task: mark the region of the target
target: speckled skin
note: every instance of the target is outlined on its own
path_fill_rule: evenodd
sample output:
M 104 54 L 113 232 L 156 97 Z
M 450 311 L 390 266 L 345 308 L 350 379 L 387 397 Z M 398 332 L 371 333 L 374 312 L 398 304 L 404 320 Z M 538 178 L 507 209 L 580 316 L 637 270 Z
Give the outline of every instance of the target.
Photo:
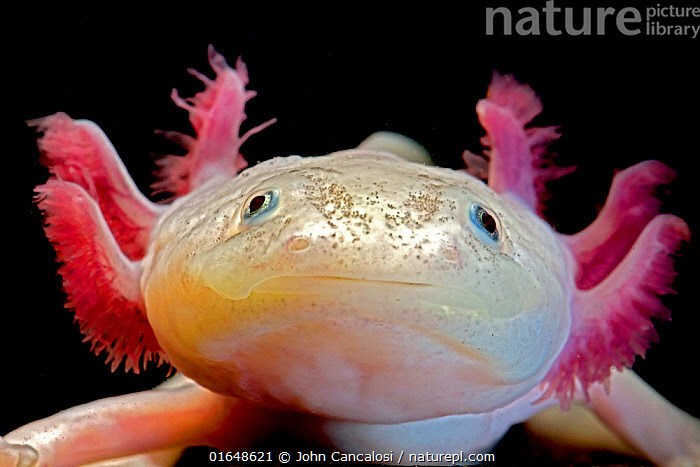
M 324 416 L 364 422 L 400 422 L 466 412 L 484 412 L 508 404 L 539 382 L 566 339 L 570 326 L 565 258 L 547 224 L 464 172 L 415 164 L 385 153 L 357 150 L 313 158 L 278 158 L 256 166 L 228 182 L 210 184 L 175 203 L 156 228 L 142 281 L 149 321 L 174 365 L 210 390 L 307 410 Z M 500 240 L 488 243 L 469 217 L 469 206 L 476 202 L 498 218 Z M 249 221 L 242 216 L 248 199 L 273 189 L 279 194 L 275 209 Z M 453 381 L 437 388 L 432 379 Z M 267 358 L 272 353 L 287 358 Z M 363 177 L 368 170 L 377 176 Z

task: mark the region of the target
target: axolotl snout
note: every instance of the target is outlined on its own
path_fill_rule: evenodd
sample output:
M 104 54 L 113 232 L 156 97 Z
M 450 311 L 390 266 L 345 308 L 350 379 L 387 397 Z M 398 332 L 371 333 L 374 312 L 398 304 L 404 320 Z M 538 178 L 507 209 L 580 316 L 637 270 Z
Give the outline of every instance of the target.
M 601 427 L 599 444 L 668 465 L 700 461 L 700 422 L 666 402 L 627 368 L 657 338 L 650 317 L 669 318 L 658 296 L 668 292 L 674 275 L 671 256 L 690 235 L 682 219 L 659 212 L 654 187 L 672 181 L 672 169 L 650 160 L 618 173 L 598 220 L 574 236 L 558 235 L 541 216 L 544 182 L 571 171 L 547 163 L 545 144 L 559 136 L 554 128 L 524 128 L 542 107 L 532 90 L 509 77 L 495 76 L 486 98 L 476 108 L 487 134 L 485 155 L 463 154 L 469 168 L 458 171 L 431 166 L 425 152 L 412 141 L 387 134 L 369 139 L 358 148 L 318 157 L 276 157 L 248 169 L 238 150 L 243 142 L 267 123 L 239 136 L 246 100 L 253 96 L 242 61 L 233 69 L 210 48 L 214 80 L 193 71 L 207 86 L 191 100 L 173 94 L 174 102 L 189 111 L 197 137 L 166 133 L 187 148 L 188 155 L 164 157 L 155 189 L 173 195 L 169 204 L 154 204 L 138 192 L 111 145 L 96 125 L 58 114 L 33 122 L 44 134 L 38 145 L 53 176 L 37 189 L 39 206 L 47 217 L 47 235 L 56 248 L 69 306 L 97 352 L 106 351 L 114 369 L 122 363 L 138 372 L 148 361 L 169 362 L 179 374 L 154 390 L 89 403 L 21 427 L 0 439 L 0 465 L 77 465 L 90 463 L 172 465 L 187 446 L 208 445 L 227 451 L 250 449 L 258 439 L 283 428 L 350 453 L 385 453 L 369 460 L 416 463 L 388 452 L 487 452 L 509 428 L 550 407 L 585 403 Z M 407 160 L 416 154 L 424 163 Z

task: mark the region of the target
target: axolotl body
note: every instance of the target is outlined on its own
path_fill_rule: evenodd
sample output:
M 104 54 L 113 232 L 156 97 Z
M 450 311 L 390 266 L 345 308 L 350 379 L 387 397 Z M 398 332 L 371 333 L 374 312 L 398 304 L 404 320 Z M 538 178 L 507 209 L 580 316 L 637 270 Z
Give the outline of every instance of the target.
M 657 338 L 650 317 L 669 318 L 659 296 L 669 292 L 674 273 L 671 256 L 690 235 L 680 218 L 660 213 L 654 189 L 672 180 L 674 171 L 657 161 L 645 161 L 616 174 L 609 197 L 595 222 L 577 235 L 557 234 L 541 216 L 546 182 L 572 170 L 552 165 L 544 149 L 558 134 L 555 128 L 525 128 L 542 107 L 533 90 L 509 77 L 495 75 L 486 98 L 477 103 L 477 114 L 488 134 L 481 140 L 488 149 L 482 157 L 465 151 L 466 170 L 433 167 L 423 150 L 410 140 L 384 134 L 371 138 L 357 148 L 318 157 L 277 157 L 249 168 L 239 152 L 242 142 L 268 124 L 239 135 L 246 101 L 253 95 L 241 60 L 234 69 L 210 47 L 215 80 L 193 71 L 205 84 L 206 90 L 187 100 L 172 92 L 175 103 L 188 110 L 197 137 L 166 133 L 189 151 L 186 156 L 163 157 L 156 190 L 172 194 L 169 204 L 152 203 L 137 190 L 109 141 L 95 124 L 58 114 L 31 122 L 45 134 L 38 143 L 52 176 L 37 189 L 39 206 L 45 214 L 47 235 L 56 248 L 70 308 L 97 352 L 106 351 L 114 369 L 122 363 L 136 372 L 149 361 L 169 362 L 179 373 L 155 390 L 96 401 L 26 425 L 0 439 L 0 465 L 172 465 L 187 446 L 208 445 L 227 451 L 250 449 L 256 440 L 282 428 L 354 455 L 352 459 L 394 463 L 436 460 L 407 456 L 411 453 L 487 453 L 509 427 L 555 405 L 565 409 L 582 402 L 596 415 L 600 443 L 667 465 L 700 462 L 700 422 L 666 402 L 627 368 Z M 443 457 L 442 461 L 467 463 L 475 459 Z

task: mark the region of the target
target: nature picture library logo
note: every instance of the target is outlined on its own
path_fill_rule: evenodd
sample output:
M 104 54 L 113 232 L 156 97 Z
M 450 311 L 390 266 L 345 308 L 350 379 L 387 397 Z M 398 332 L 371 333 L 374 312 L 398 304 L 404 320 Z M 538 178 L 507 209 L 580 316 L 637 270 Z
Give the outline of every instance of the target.
M 677 6 L 665 4 L 643 7 L 628 6 L 623 8 L 607 7 L 558 6 L 554 0 L 548 0 L 541 9 L 529 6 L 516 9 L 503 6 L 497 7 L 489 7 L 485 8 L 486 35 L 515 35 L 519 36 L 538 35 L 560 36 L 603 35 L 618 32 L 627 36 L 673 36 L 697 39 L 700 34 L 700 6 Z

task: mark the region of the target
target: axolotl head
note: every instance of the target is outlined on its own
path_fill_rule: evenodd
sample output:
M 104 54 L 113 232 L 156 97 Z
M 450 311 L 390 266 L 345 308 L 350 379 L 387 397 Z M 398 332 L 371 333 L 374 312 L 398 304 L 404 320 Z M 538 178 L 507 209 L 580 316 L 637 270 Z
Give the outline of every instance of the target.
M 278 157 L 246 170 L 226 183 L 212 183 L 174 202 L 155 228 L 141 283 L 149 320 L 160 344 L 178 369 L 215 392 L 245 397 L 275 407 L 288 407 L 331 417 L 370 422 L 414 420 L 452 414 L 488 411 L 514 400 L 540 381 L 563 346 L 570 328 L 569 297 L 564 265 L 566 260 L 550 227 L 516 200 L 499 194 L 465 172 L 417 164 L 386 153 L 358 149 L 317 157 Z

